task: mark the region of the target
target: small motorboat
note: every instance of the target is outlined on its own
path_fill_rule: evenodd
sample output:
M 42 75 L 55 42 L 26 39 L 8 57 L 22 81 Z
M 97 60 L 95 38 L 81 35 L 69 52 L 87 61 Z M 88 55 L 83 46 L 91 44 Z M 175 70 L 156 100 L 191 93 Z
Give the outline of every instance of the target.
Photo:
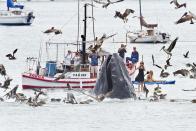
M 24 5 L 18 4 L 14 2 L 11 0 L 7 0 L 7 10 L 0 10 L 0 24 L 3 25 L 31 25 L 35 17 L 33 14 L 33 11 L 27 10 L 24 9 Z

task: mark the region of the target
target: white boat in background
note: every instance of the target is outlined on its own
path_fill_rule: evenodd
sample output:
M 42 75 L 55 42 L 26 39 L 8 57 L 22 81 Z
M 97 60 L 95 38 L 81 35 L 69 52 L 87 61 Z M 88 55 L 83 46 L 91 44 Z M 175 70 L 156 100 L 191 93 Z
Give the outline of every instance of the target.
M 154 29 L 158 27 L 158 24 L 149 24 L 145 21 L 143 15 L 142 17 L 141 6 L 141 0 L 139 0 L 140 10 L 140 14 L 139 18 L 140 22 L 140 31 L 133 32 L 127 33 L 127 37 L 129 38 L 131 43 L 168 43 L 166 42 L 170 41 L 170 35 L 167 33 L 156 30 Z M 146 29 L 147 30 L 143 30 L 143 28 L 141 27 L 145 27 Z
M 148 30 L 143 30 L 135 32 L 128 33 L 127 36 L 129 39 L 131 43 L 168 43 L 166 42 L 170 41 L 170 35 L 166 33 L 163 33 L 153 29 L 146 29 Z
M 0 10 L 0 24 L 3 25 L 31 25 L 35 17 L 34 18 L 33 11 L 25 10 L 23 5 L 15 4 L 14 3 L 12 0 L 7 0 L 7 10 Z

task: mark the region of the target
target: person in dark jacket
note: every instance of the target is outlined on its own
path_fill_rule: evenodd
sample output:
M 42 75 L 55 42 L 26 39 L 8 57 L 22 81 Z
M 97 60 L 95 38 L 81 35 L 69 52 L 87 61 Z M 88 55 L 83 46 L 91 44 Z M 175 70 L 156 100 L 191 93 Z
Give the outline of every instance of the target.
M 119 56 L 123 58 L 124 60 L 125 54 L 127 51 L 126 50 L 126 46 L 123 44 L 121 44 L 121 46 L 118 50 Z

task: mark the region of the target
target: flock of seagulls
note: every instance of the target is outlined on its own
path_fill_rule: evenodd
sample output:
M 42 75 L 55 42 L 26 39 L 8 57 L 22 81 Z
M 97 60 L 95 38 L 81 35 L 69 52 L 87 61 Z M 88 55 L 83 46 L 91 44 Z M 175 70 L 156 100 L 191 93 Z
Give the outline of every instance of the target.
M 193 20 L 196 20 L 196 14 L 195 16 L 192 12 L 188 11 L 189 12 L 186 12 L 182 15 L 180 19 L 175 22 L 175 24 L 178 24 L 183 23 L 189 21 L 190 21 L 190 24 L 194 24 Z M 174 4 L 175 5 L 175 9 L 178 9 L 182 7 L 186 8 L 187 6 L 187 4 L 186 3 L 180 4 L 179 3 L 177 0 L 174 0 L 170 2 L 170 4 Z
M 172 51 L 174 48 L 179 38 L 177 36 L 171 43 L 168 48 L 164 48 L 166 47 L 164 46 L 160 49 L 163 50 L 168 56 L 167 61 L 166 59 L 166 64 L 163 66 L 161 66 L 155 63 L 155 59 L 153 54 L 152 56 L 152 60 L 153 66 L 155 66 L 159 68 L 160 69 L 161 69 L 160 77 L 162 78 L 166 78 L 171 74 L 167 72 L 164 71 L 167 70 L 168 67 L 173 66 L 170 63 L 170 61 L 172 57 Z M 191 64 L 190 63 L 186 64 L 187 67 L 191 67 L 191 69 L 181 69 L 177 70 L 174 72 L 173 73 L 174 76 L 179 75 L 183 76 L 187 77 L 185 76 L 190 76 L 190 78 L 192 78 L 196 79 L 196 65 L 195 63 Z M 183 55 L 184 58 L 189 58 L 189 51 L 188 51 L 184 54 Z

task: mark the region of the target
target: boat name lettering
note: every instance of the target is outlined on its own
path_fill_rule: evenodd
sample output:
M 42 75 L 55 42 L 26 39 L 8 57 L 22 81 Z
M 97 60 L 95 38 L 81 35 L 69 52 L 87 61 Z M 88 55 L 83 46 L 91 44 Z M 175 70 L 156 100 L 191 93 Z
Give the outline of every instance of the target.
M 30 76 L 35 78 L 39 78 L 43 79 L 45 77 L 43 76 L 34 74 L 30 74 Z
M 86 74 L 74 73 L 73 76 L 86 76 Z

